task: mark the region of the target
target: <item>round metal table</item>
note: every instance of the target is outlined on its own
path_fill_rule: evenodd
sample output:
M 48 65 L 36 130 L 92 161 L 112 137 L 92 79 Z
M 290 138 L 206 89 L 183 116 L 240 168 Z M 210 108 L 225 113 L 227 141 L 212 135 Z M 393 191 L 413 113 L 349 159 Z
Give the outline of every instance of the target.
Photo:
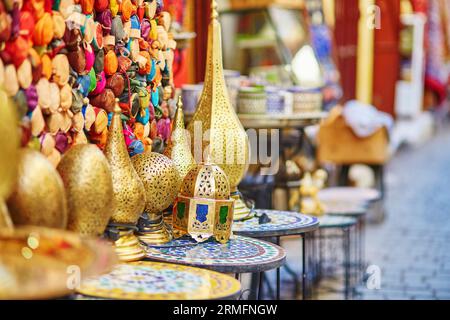
M 381 199 L 381 194 L 378 190 L 369 188 L 347 187 L 329 187 L 331 188 L 326 188 L 319 191 L 318 196 L 319 200 L 325 203 L 333 204 L 332 203 L 338 204 L 341 203 L 358 203 L 363 204 L 373 202 Z
M 208 270 L 179 265 L 144 261 L 117 265 L 110 273 L 84 281 L 78 291 L 83 296 L 107 299 L 159 300 L 195 300 L 218 299 L 233 299 L 239 296 L 241 287 L 239 281 L 230 276 Z
M 233 224 L 233 232 L 240 235 L 259 238 L 288 236 L 293 235 L 299 235 L 314 231 L 319 227 L 319 220 L 315 217 L 305 215 L 295 212 L 274 210 L 258 209 L 254 211 L 258 217 L 265 213 L 270 218 L 270 222 L 266 223 L 260 224 L 257 217 L 248 220 L 235 222 Z
M 233 236 L 226 245 L 211 240 L 201 243 L 197 243 L 191 239 L 177 239 L 161 246 L 157 246 L 147 247 L 146 252 L 147 259 L 155 261 L 167 262 L 204 268 L 220 272 L 234 274 L 237 280 L 244 273 L 257 274 L 259 279 L 258 284 L 258 290 L 255 289 L 255 299 L 261 298 L 261 285 L 262 273 L 269 270 L 278 268 L 285 263 L 286 255 L 285 250 L 277 245 L 261 240 L 239 236 Z
M 368 210 L 368 205 L 348 201 L 345 203 L 334 203 L 328 204 L 327 202 L 323 203 L 325 208 L 326 214 L 330 216 L 347 217 L 355 218 L 357 221 L 355 228 L 354 236 L 350 238 L 352 239 L 355 257 L 354 279 L 355 283 L 362 283 L 363 279 L 364 271 L 366 265 L 365 260 L 365 231 L 366 217 Z
M 305 300 L 307 296 L 307 292 L 306 247 L 306 234 L 317 230 L 319 226 L 318 218 L 301 214 L 296 212 L 261 209 L 258 209 L 254 218 L 247 220 L 233 223 L 233 232 L 240 235 L 258 238 L 276 238 L 275 244 L 280 245 L 280 237 L 287 236 L 297 235 L 301 236 L 302 242 L 302 296 Z M 276 282 L 276 298 L 280 299 L 280 269 L 277 267 Z M 270 220 L 268 223 L 259 223 L 259 217 L 265 213 Z M 294 282 L 298 283 L 295 273 L 286 265 L 289 273 L 294 276 Z
M 344 294 L 346 301 L 350 296 L 350 289 L 351 267 L 351 255 L 350 234 L 351 230 L 357 223 L 357 219 L 352 217 L 340 216 L 326 215 L 319 218 L 320 225 L 319 228 L 319 234 L 318 239 L 320 240 L 326 238 L 342 238 L 344 259 L 343 258 L 344 280 Z M 333 236 L 323 236 L 321 230 L 332 230 L 333 228 L 341 233 Z M 320 248 L 319 253 L 319 265 L 322 261 L 322 251 Z M 322 268 L 320 264 L 318 273 L 321 274 Z M 319 246 L 321 249 L 321 245 L 319 242 Z
M 211 240 L 203 243 L 195 243 L 192 239 L 192 244 L 187 244 L 177 245 L 177 239 L 164 246 L 158 247 L 148 247 L 146 250 L 146 256 L 149 260 L 187 265 L 204 268 L 225 273 L 233 273 L 235 274 L 261 272 L 277 268 L 284 263 L 286 256 L 285 250 L 277 245 L 264 241 L 256 239 L 238 236 L 234 236 L 227 244 L 222 244 Z

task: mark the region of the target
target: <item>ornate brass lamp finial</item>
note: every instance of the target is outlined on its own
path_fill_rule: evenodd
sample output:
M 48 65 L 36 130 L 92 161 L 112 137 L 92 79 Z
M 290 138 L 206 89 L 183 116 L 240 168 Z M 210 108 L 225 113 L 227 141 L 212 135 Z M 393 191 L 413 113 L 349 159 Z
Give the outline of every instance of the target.
M 190 145 L 195 158 L 199 162 L 204 161 L 205 149 L 209 147 L 209 153 L 213 162 L 220 166 L 229 179 L 232 196 L 235 200 L 234 215 L 237 220 L 249 215 L 250 211 L 245 205 L 239 195 L 237 187 L 244 176 L 248 167 L 249 151 L 249 144 L 247 135 L 232 106 L 226 86 L 223 70 L 221 35 L 221 26 L 218 18 L 217 1 L 211 0 L 211 20 L 208 30 L 208 37 L 206 70 L 203 91 L 197 106 L 197 110 L 189 124 L 188 129 L 194 142 Z M 193 134 L 199 130 L 194 130 L 200 123 L 202 134 L 209 132 L 208 137 L 197 137 Z M 197 155 L 195 145 L 196 141 L 202 141 L 202 155 Z
M 177 103 L 177 107 L 173 122 L 172 133 L 168 145 L 163 154 L 172 160 L 180 176 L 180 180 L 181 182 L 190 170 L 195 167 L 195 161 L 192 155 L 188 138 L 186 134 L 185 124 L 184 120 L 183 103 L 181 95 L 179 95 Z M 172 211 L 170 207 L 169 210 L 164 212 L 164 222 L 170 226 L 172 225 Z
M 217 2 L 216 0 L 212 0 L 211 3 L 211 19 L 213 20 L 217 20 L 217 19 L 219 15 L 217 10 L 218 6 Z
M 177 107 L 173 122 L 172 134 L 167 147 L 164 152 L 164 155 L 171 159 L 174 163 L 182 180 L 186 175 L 195 165 L 195 161 L 192 155 L 191 151 L 190 144 L 186 135 L 186 131 L 185 127 L 182 97 L 178 96 Z
M 182 96 L 180 95 L 178 96 L 177 105 L 177 109 L 180 109 L 180 111 L 183 107 Z

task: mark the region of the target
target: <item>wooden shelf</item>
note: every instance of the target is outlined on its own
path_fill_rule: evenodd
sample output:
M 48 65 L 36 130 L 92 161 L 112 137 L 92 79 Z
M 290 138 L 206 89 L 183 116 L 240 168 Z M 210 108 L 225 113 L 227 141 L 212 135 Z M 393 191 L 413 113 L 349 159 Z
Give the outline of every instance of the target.
M 245 129 L 251 128 L 254 129 L 289 129 L 302 128 L 316 124 L 317 124 L 323 119 L 327 117 L 328 113 L 323 111 L 321 112 L 306 112 L 298 114 L 287 115 L 281 114 L 263 114 L 259 115 L 255 114 L 238 114 L 239 120 Z M 193 115 L 189 114 L 185 114 L 185 119 L 186 125 L 191 120 Z

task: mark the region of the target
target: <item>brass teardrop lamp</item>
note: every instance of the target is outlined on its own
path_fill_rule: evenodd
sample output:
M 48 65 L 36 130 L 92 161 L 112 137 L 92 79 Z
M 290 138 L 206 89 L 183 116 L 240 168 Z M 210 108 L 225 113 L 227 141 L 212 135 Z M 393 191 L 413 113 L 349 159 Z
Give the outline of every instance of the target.
M 113 213 L 109 224 L 107 228 L 107 234 L 114 242 L 116 253 L 122 261 L 134 261 L 142 259 L 145 255 L 145 252 L 140 244 L 138 239 L 134 234 L 137 222 L 145 206 L 145 197 L 144 186 L 133 166 L 127 150 L 123 134 L 123 129 L 121 115 L 121 111 L 116 98 L 116 103 L 108 134 L 107 142 L 104 151 L 106 157 L 110 165 L 112 175 L 115 209 Z
M 244 203 L 238 190 L 238 185 L 244 176 L 248 168 L 249 154 L 249 144 L 248 137 L 232 106 L 227 89 L 224 77 L 223 69 L 221 35 L 221 26 L 218 20 L 217 1 L 211 0 L 211 20 L 208 30 L 208 37 L 206 71 L 203 90 L 195 114 L 187 126 L 193 140 L 191 150 L 197 162 L 203 162 L 205 154 L 210 154 L 212 161 L 221 167 L 229 179 L 232 197 L 235 201 L 234 210 L 234 219 L 239 220 L 251 216 L 252 212 Z M 199 146 L 201 141 L 201 149 Z

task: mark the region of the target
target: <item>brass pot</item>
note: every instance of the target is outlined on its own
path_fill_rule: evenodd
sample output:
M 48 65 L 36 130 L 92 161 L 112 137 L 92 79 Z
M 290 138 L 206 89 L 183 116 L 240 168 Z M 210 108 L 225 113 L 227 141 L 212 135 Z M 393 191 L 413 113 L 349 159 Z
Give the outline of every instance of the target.
M 104 231 L 114 211 L 113 193 L 113 189 L 111 173 L 107 159 L 96 145 L 83 144 L 85 145 L 74 145 L 63 157 L 57 168 L 62 178 L 66 190 L 68 207 L 68 229 L 79 233 L 82 235 L 101 235 Z
M 45 156 L 37 151 L 29 149 L 24 149 L 20 151 L 18 179 L 14 190 L 8 201 L 8 206 L 11 217 L 15 225 L 30 225 L 54 228 L 65 229 L 67 225 L 67 207 L 65 191 L 62 181 L 57 171 Z

